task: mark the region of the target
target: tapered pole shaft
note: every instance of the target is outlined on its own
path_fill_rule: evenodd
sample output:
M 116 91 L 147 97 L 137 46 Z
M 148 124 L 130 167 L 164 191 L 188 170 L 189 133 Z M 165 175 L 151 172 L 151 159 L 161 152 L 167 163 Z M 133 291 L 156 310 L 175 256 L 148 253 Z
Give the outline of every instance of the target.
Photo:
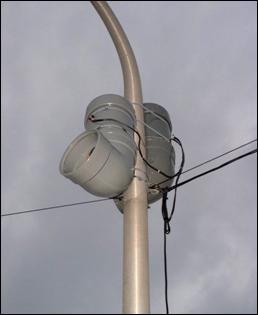
M 124 194 L 124 206 L 123 210 L 124 224 L 123 277 L 123 313 L 128 314 L 146 314 L 150 312 L 149 281 L 149 265 L 148 242 L 147 190 L 146 179 L 146 166 L 137 151 L 135 170 L 135 176 L 132 182 Z M 142 104 L 142 97 L 141 82 L 138 68 L 134 54 L 126 35 L 118 20 L 109 6 L 105 1 L 90 1 L 102 19 L 111 36 L 119 56 L 123 73 L 124 83 L 124 96 L 133 104 L 136 117 L 136 128 L 140 134 L 145 143 L 145 133 L 144 126 L 137 121 L 144 121 L 143 108 L 137 104 Z M 145 148 L 143 143 L 141 150 L 145 157 Z M 137 135 L 134 140 L 138 142 Z

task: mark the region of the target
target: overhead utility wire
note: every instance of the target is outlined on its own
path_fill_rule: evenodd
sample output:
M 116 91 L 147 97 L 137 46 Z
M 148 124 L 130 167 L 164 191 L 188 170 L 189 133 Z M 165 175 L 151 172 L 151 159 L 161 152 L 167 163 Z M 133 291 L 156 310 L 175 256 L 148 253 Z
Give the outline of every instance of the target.
M 110 200 L 110 198 L 102 198 L 104 199 L 100 199 L 88 201 L 75 203 L 69 204 L 60 205 L 48 207 L 35 209 L 28 210 L 16 212 L 11 213 L 1 214 L 1 217 L 3 217 L 15 215 L 34 212 L 40 211 L 53 209 L 65 207 L 80 205 L 84 204 L 88 204 L 93 203 L 100 202 L 108 200 Z
M 179 183 L 167 189 L 167 191 L 169 191 L 173 190 L 177 187 L 179 187 L 187 183 L 207 174 L 221 168 L 230 164 L 240 159 L 257 152 L 257 149 L 255 149 L 235 158 L 220 165 L 214 168 L 195 176 L 189 179 Z M 82 202 L 69 204 L 62 205 L 35 209 L 22 211 L 4 214 L 1 214 L 1 217 L 5 217 L 8 216 L 34 212 L 39 211 L 48 210 L 52 209 L 65 207 L 74 206 L 82 204 L 88 204 L 93 203 L 100 202 L 112 199 L 113 198 L 102 198 L 104 199 L 99 199 L 95 200 Z
M 257 152 L 257 148 L 255 149 L 250 151 L 237 157 L 230 160 L 218 166 L 206 171 L 201 173 L 186 180 L 179 183 L 178 184 L 171 187 L 162 189 L 162 191 L 166 192 L 171 191 L 194 180 L 198 178 L 208 174 L 226 166 L 227 166 L 232 163 L 247 156 L 251 155 Z
M 181 175 L 182 175 L 193 170 L 198 168 L 213 161 L 222 157 L 228 154 L 238 150 L 254 142 L 257 142 L 257 139 L 254 139 L 235 148 L 225 152 L 224 153 L 214 157 L 201 163 L 194 166 L 182 172 Z M 150 189 L 155 188 L 156 188 L 160 185 L 170 180 L 171 179 L 166 179 L 162 181 L 149 187 Z M 177 174 L 173 175 L 176 176 Z
M 232 152 L 233 152 L 250 144 L 254 142 L 257 142 L 257 139 L 255 139 L 253 140 L 248 142 L 241 145 L 222 154 L 208 160 L 188 169 L 182 172 L 182 174 L 184 174 L 188 172 L 193 170 L 194 169 L 199 168 L 199 167 L 211 162 Z

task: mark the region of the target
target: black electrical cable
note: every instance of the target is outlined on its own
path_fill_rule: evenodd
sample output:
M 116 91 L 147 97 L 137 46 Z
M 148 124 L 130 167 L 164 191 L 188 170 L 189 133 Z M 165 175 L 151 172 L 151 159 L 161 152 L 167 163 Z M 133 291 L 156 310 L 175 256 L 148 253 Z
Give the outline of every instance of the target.
M 195 169 L 200 167 L 217 159 L 224 156 L 248 145 L 254 142 L 257 142 L 257 139 L 254 139 L 239 146 L 227 151 L 222 154 L 219 155 L 215 157 L 198 164 L 188 169 L 181 173 L 184 174 Z
M 168 283 L 167 266 L 167 242 L 166 244 L 167 238 L 166 240 L 168 234 L 164 233 L 164 246 L 163 250 L 164 254 L 164 266 L 165 282 L 165 298 L 166 310 L 166 314 L 169 314 L 169 310 L 168 295 Z M 164 231 L 166 227 L 165 226 L 165 221 L 164 224 Z
M 248 145 L 252 143 L 257 141 L 257 139 L 254 139 L 230 150 L 225 152 L 224 153 L 214 157 L 210 159 L 196 165 L 184 171 L 183 171 L 181 175 L 182 175 L 190 171 L 191 171 L 211 162 L 224 156 Z M 155 188 L 159 188 L 160 185 L 168 181 L 170 179 L 166 179 L 162 181 L 149 187 L 151 189 Z
M 168 214 L 167 205 L 167 197 L 168 191 L 164 191 L 163 193 L 162 200 L 162 213 L 164 224 L 164 265 L 165 287 L 165 296 L 166 310 L 166 314 L 169 314 L 168 290 L 167 263 L 167 247 L 166 245 L 167 241 L 166 237 L 171 231 L 170 222 L 174 213 L 175 209 L 177 192 L 177 189 L 175 189 L 172 208 L 170 215 Z M 176 176 L 175 186 L 177 187 L 178 182 L 181 174 L 182 174 L 185 161 L 185 155 L 183 147 L 181 142 L 177 137 L 173 137 L 172 140 L 177 143 L 180 147 L 182 152 L 182 157 L 180 166 L 177 177 Z
M 163 193 L 163 198 L 162 211 L 163 217 L 165 224 L 165 233 L 168 234 L 170 233 L 170 222 L 172 218 L 173 214 L 175 210 L 176 199 L 177 195 L 177 189 L 175 189 L 174 196 L 171 212 L 169 216 L 167 212 L 166 202 L 167 198 L 167 195 L 164 196 L 164 193 L 168 192 L 168 190 L 165 191 L 164 189 Z M 185 161 L 185 155 L 184 150 L 182 144 L 178 138 L 176 137 L 175 137 L 171 139 L 180 146 L 182 153 L 182 157 L 180 167 L 176 177 L 175 186 L 176 188 L 178 183 L 178 182 L 183 171 L 183 169 Z M 165 216 L 164 214 L 165 212 Z
M 198 178 L 208 174 L 226 166 L 227 166 L 232 163 L 247 156 L 251 155 L 257 152 L 257 147 L 256 149 L 249 151 L 246 153 L 239 156 L 219 165 L 219 166 L 213 168 L 199 174 L 188 179 L 177 184 L 172 186 L 172 187 L 161 189 L 161 191 L 166 192 L 168 192 L 177 189 L 177 188 L 186 184 Z

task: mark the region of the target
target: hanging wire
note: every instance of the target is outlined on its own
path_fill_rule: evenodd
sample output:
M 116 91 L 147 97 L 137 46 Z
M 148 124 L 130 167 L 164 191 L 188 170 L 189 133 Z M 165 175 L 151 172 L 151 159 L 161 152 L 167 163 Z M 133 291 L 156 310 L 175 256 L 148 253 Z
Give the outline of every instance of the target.
M 173 202 L 172 209 L 170 214 L 168 214 L 167 203 L 167 197 L 168 191 L 164 191 L 163 193 L 162 200 L 162 213 L 164 224 L 164 228 L 163 232 L 164 236 L 164 265 L 165 287 L 165 297 L 166 309 L 166 313 L 169 314 L 168 290 L 168 286 L 167 267 L 167 248 L 166 244 L 167 240 L 166 238 L 167 236 L 171 231 L 170 222 L 174 213 L 175 209 L 177 193 L 177 188 L 175 188 Z M 177 187 L 178 182 L 181 175 L 182 174 L 185 161 L 185 155 L 183 147 L 181 142 L 178 138 L 174 136 L 171 140 L 175 142 L 180 146 L 182 154 L 181 162 L 178 174 L 176 177 L 175 186 Z
M 186 184 L 210 173 L 218 170 L 226 166 L 250 155 L 257 153 L 257 147 L 256 149 L 246 152 L 246 153 L 236 157 L 226 162 L 221 164 L 218 166 L 201 173 L 186 180 L 181 182 L 176 185 L 171 186 L 173 187 L 163 188 L 162 190 L 163 192 L 167 191 L 171 191 L 177 189 L 177 188 Z
M 59 205 L 48 207 L 43 208 L 39 208 L 28 210 L 3 214 L 1 214 L 1 217 L 5 217 L 10 216 L 22 214 L 35 212 L 48 210 L 60 208 L 74 206 L 85 204 L 89 204 L 109 200 L 112 198 L 105 198 L 101 199 L 82 202 L 75 203 L 69 204 Z
M 182 175 L 193 170 L 198 168 L 213 161 L 229 154 L 242 148 L 251 144 L 252 143 L 257 142 L 257 139 L 254 139 L 230 150 L 223 153 L 203 162 L 192 167 L 184 171 L 183 171 L 181 175 Z M 159 186 L 160 185 L 168 181 L 170 179 L 166 179 L 162 181 L 149 187 L 151 189 L 156 188 L 156 190 Z M 176 177 L 176 174 L 175 175 Z
M 215 171 L 232 163 L 238 160 L 255 153 L 257 152 L 257 149 L 255 149 L 226 162 L 216 167 L 204 172 L 197 175 L 193 177 L 179 183 L 178 184 L 166 189 L 163 189 L 163 192 L 166 192 L 166 190 L 171 191 L 192 181 L 207 174 Z M 81 202 L 61 205 L 48 207 L 44 208 L 40 208 L 15 212 L 11 213 L 1 214 L 1 217 L 5 217 L 15 215 L 28 213 L 32 212 L 48 210 L 58 208 L 73 206 L 84 204 L 88 204 L 98 202 L 100 202 L 113 199 L 118 199 L 122 197 L 118 196 L 117 197 L 100 199 L 96 200 Z

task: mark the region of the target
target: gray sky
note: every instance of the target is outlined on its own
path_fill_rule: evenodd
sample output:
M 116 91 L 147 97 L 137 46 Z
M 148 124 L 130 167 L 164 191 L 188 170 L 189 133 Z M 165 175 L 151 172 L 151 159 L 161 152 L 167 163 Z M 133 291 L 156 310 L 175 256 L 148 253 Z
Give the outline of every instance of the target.
M 123 85 L 119 62 L 115 49 L 104 26 L 89 2 L 2 1 L 2 192 L 2 213 L 90 200 L 96 198 L 60 175 L 58 168 L 61 157 L 68 144 L 84 130 L 83 119 L 87 105 L 96 96 L 107 93 L 123 94 Z M 255 138 L 257 134 L 257 2 L 217 2 L 109 1 L 122 24 L 134 49 L 141 72 L 144 102 L 158 102 L 170 112 L 174 134 L 182 140 L 186 154 L 185 169 Z M 122 296 L 122 217 L 111 200 L 107 202 L 2 218 L 2 313 L 120 313 Z M 251 156 L 217 172 L 179 188 L 171 235 L 168 239 L 169 298 L 173 313 L 228 313 L 257 313 L 257 174 L 257 157 Z M 164 313 L 163 227 L 159 201 L 149 211 L 151 313 Z M 207 168 L 203 167 L 181 177 L 186 179 Z M 245 148 L 238 154 L 249 150 Z

